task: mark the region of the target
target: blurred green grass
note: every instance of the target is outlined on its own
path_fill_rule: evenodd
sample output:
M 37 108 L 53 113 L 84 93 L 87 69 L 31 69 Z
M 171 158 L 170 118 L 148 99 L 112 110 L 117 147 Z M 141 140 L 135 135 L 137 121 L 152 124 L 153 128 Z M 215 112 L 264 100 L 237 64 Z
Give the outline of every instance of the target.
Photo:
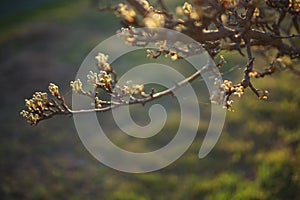
M 300 147 L 299 114 L 300 91 L 296 86 L 300 79 L 290 73 L 279 73 L 255 83 L 259 88 L 270 90 L 269 101 L 259 101 L 249 90 L 241 99 L 235 99 L 235 111 L 227 114 L 226 125 L 219 141 L 213 151 L 204 159 L 197 159 L 198 151 L 207 128 L 209 116 L 209 105 L 200 103 L 202 117 L 198 135 L 194 143 L 180 159 L 166 168 L 157 172 L 135 175 L 118 172 L 102 165 L 91 156 L 83 146 L 77 134 L 71 118 L 59 117 L 43 122 L 36 127 L 30 127 L 17 114 L 24 106 L 24 98 L 29 98 L 34 90 L 45 90 L 49 82 L 53 81 L 61 86 L 63 93 L 69 94 L 68 82 L 74 78 L 81 62 L 90 50 L 100 41 L 113 34 L 119 27 L 118 20 L 109 14 L 97 12 L 95 8 L 90 6 L 89 1 L 78 0 L 48 5 L 1 22 L 0 43 L 0 58 L 1 72 L 0 87 L 2 96 L 0 100 L 1 110 L 0 120 L 1 124 L 0 155 L 0 199 L 110 199 L 114 200 L 163 199 L 276 199 L 298 199 L 300 195 L 299 160 Z M 170 139 L 178 121 L 174 111 L 161 139 L 154 139 L 151 144 L 140 141 L 133 141 L 120 135 L 113 127 L 108 119 L 103 121 L 115 131 L 111 137 L 122 144 L 126 149 L 143 150 L 148 146 L 158 145 Z M 246 62 L 237 55 L 230 56 L 225 53 L 227 63 L 223 70 L 227 79 L 240 80 L 241 69 L 237 67 L 230 73 L 231 68 Z M 173 101 L 168 96 L 165 101 Z

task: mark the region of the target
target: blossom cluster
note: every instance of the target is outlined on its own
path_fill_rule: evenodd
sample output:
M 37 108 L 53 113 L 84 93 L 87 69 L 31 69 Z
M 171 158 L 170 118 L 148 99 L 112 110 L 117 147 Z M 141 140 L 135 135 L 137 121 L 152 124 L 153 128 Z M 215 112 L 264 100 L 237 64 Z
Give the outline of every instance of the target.
M 127 6 L 127 5 L 120 3 L 117 8 L 115 12 L 115 15 L 123 18 L 124 19 L 129 22 L 134 22 L 135 20 L 136 15 L 135 11 Z
M 50 83 L 48 88 L 50 93 L 55 99 L 48 100 L 48 94 L 45 92 L 35 92 L 32 97 L 31 99 L 25 99 L 25 104 L 28 110 L 21 110 L 20 114 L 26 121 L 33 125 L 35 125 L 41 120 L 49 117 L 54 114 L 59 113 L 69 113 L 69 109 L 68 108 L 64 102 L 63 97 L 61 96 L 57 85 Z

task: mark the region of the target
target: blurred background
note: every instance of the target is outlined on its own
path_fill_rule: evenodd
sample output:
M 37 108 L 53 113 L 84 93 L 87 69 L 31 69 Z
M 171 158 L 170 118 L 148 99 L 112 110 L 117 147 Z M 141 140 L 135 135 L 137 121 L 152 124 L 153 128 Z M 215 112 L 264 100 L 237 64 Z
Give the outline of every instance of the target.
M 78 136 L 71 117 L 59 116 L 43 122 L 34 127 L 29 125 L 18 114 L 25 107 L 24 98 L 30 98 L 34 91 L 46 91 L 49 83 L 53 82 L 59 85 L 63 94 L 70 96 L 69 82 L 73 80 L 80 65 L 85 57 L 99 42 L 112 35 L 121 27 L 119 20 L 109 13 L 101 13 L 97 11 L 97 1 L 75 0 L 38 0 L 16 1 L 2 0 L 0 16 L 0 88 L 1 92 L 0 105 L 0 123 L 1 127 L 0 142 L 0 199 L 102 199 L 123 200 L 196 199 L 279 199 L 300 199 L 300 100 L 299 77 L 289 72 L 281 72 L 254 83 L 259 88 L 269 90 L 270 94 L 268 101 L 259 101 L 250 90 L 240 99 L 235 99 L 234 112 L 228 112 L 224 130 L 216 146 L 208 156 L 200 160 L 197 155 L 209 120 L 209 106 L 207 99 L 201 100 L 202 117 L 197 138 L 193 144 L 181 158 L 169 166 L 159 171 L 145 174 L 128 174 L 116 171 L 101 164 L 88 153 Z M 245 59 L 234 53 L 224 52 L 227 63 L 223 70 L 225 77 L 240 81 Z M 172 137 L 171 132 L 177 129 L 178 112 L 171 112 L 171 121 L 164 130 L 163 140 L 151 139 L 152 145 L 163 144 Z M 146 144 L 141 141 L 132 141 L 117 134 L 113 134 L 113 138 L 129 149 L 143 149 Z M 166 1 L 170 5 L 183 4 L 182 1 Z M 107 119 L 105 124 L 108 128 L 112 126 Z M 161 101 L 170 101 L 171 97 L 167 97 Z M 261 57 L 256 62 L 265 62 Z

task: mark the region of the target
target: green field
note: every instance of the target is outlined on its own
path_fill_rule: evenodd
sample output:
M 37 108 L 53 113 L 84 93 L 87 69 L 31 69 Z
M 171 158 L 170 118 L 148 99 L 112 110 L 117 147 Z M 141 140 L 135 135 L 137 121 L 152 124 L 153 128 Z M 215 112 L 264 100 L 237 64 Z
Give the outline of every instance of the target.
M 119 200 L 162 200 L 166 199 L 183 200 L 257 200 L 296 200 L 300 198 L 300 100 L 299 77 L 287 71 L 283 71 L 254 83 L 259 88 L 268 90 L 270 94 L 268 101 L 261 101 L 249 90 L 243 97 L 235 99 L 234 112 L 228 112 L 223 132 L 217 144 L 211 153 L 203 159 L 198 159 L 198 152 L 208 125 L 209 109 L 206 98 L 201 99 L 200 106 L 202 113 L 198 136 L 193 144 L 180 159 L 160 171 L 143 174 L 129 174 L 116 171 L 105 166 L 92 157 L 84 147 L 77 134 L 72 118 L 61 116 L 42 122 L 36 127 L 29 126 L 18 114 L 24 107 L 24 99 L 30 97 L 34 91 L 46 90 L 49 82 L 54 82 L 61 86 L 62 93 L 70 100 L 69 81 L 73 80 L 80 65 L 85 57 L 99 42 L 112 35 L 120 28 L 119 20 L 109 13 L 99 13 L 88 1 L 78 0 L 74 1 L 55 1 L 5 15 L 0 22 L 0 87 L 1 91 L 0 106 L 0 123 L 1 127 L 0 142 L 0 199 L 96 199 Z M 161 138 L 153 138 L 149 143 L 139 140 L 135 140 L 122 136 L 111 121 L 105 120 L 107 128 L 111 129 L 111 138 L 120 144 L 125 148 L 138 151 L 163 145 L 170 139 L 178 124 L 178 113 L 174 111 L 170 115 L 169 123 L 160 134 Z M 245 64 L 245 59 L 225 52 L 227 63 L 222 72 L 228 77 L 239 81 L 242 69 L 236 66 Z M 143 119 L 139 112 L 147 107 L 135 107 L 138 111 L 134 116 L 138 121 Z M 161 102 L 172 101 L 172 97 L 165 97 Z M 204 86 L 203 81 L 196 81 L 194 85 Z M 122 61 L 114 64 L 121 65 L 127 62 Z M 234 70 L 229 70 L 234 65 Z M 258 58 L 258 62 L 264 62 Z

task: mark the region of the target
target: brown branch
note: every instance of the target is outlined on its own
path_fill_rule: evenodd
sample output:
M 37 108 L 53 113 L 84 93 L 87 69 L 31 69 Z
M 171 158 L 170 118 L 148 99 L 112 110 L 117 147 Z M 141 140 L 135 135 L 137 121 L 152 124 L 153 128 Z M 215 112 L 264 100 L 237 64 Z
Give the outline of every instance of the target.
M 166 6 L 162 0 L 157 0 L 157 6 L 161 9 L 149 7 L 147 0 L 126 0 L 136 12 L 134 15 L 134 20 L 128 20 L 123 16 L 122 24 L 129 29 L 132 26 L 140 27 L 144 25 L 143 19 L 150 16 L 149 13 L 153 13 L 165 16 L 162 24 L 164 24 L 164 28 L 175 29 L 180 26 L 181 32 L 189 36 L 201 44 L 208 52 L 213 57 L 223 50 L 238 51 L 240 55 L 245 56 L 243 50 L 245 49 L 248 58 L 248 62 L 245 67 L 244 74 L 242 81 L 235 85 L 230 85 L 230 89 L 226 95 L 226 106 L 231 106 L 230 95 L 242 95 L 244 89 L 249 87 L 258 97 L 264 99 L 265 95 L 260 93 L 263 92 L 255 88 L 251 82 L 251 78 L 260 78 L 274 73 L 276 68 L 271 65 L 261 73 L 254 70 L 254 58 L 252 52 L 254 46 L 261 46 L 278 50 L 276 58 L 287 55 L 291 58 L 300 58 L 300 49 L 298 39 L 300 38 L 299 27 L 299 14 L 298 7 L 287 8 L 279 1 L 267 1 L 268 7 L 261 7 L 252 1 L 238 1 L 238 5 L 230 5 L 229 0 L 226 5 L 225 3 L 217 0 L 207 1 L 201 1 L 201 8 L 192 6 L 185 11 L 190 12 L 195 10 L 201 12 L 201 17 L 197 18 L 186 15 L 175 17 L 168 11 Z M 48 119 L 56 115 L 69 115 L 90 112 L 104 112 L 123 105 L 139 104 L 143 105 L 148 102 L 166 95 L 174 93 L 175 90 L 192 81 L 209 67 L 206 66 L 170 88 L 157 93 L 153 89 L 150 94 L 140 93 L 137 97 L 133 95 L 124 94 L 113 92 L 117 78 L 116 74 L 113 69 L 107 73 L 112 74 L 114 81 L 107 85 L 99 85 L 100 88 L 108 95 L 115 99 L 114 101 L 105 101 L 96 99 L 98 93 L 80 91 L 80 94 L 88 96 L 105 107 L 83 110 L 72 110 L 65 104 L 64 100 L 59 94 L 54 95 L 56 98 L 47 104 L 41 106 L 37 99 L 30 103 L 29 107 L 29 111 L 22 111 L 21 114 L 25 119 L 30 121 L 35 124 L 44 119 Z M 154 34 L 139 34 L 131 45 L 140 46 L 145 46 L 149 43 L 166 39 Z M 169 49 L 164 47 L 158 52 L 152 54 L 154 59 L 162 54 L 171 55 L 171 50 L 176 52 L 176 54 L 181 53 L 183 57 L 188 56 L 192 53 L 199 53 L 195 48 L 191 51 L 185 51 L 178 48 Z M 264 18 L 263 9 L 272 10 L 280 14 L 279 20 L 272 20 Z M 106 11 L 113 12 L 117 10 L 109 5 L 105 8 L 99 8 L 100 11 Z M 291 23 L 283 28 L 283 20 L 289 19 L 288 16 L 293 18 Z M 299 75 L 300 71 L 291 66 L 289 69 Z M 237 8 L 244 8 L 245 12 L 237 13 Z M 129 97 L 129 100 L 124 100 L 123 97 Z M 257 8 L 260 13 L 254 13 Z M 135 17 L 136 13 L 142 17 Z
M 222 23 L 217 29 L 208 31 L 204 30 L 205 26 L 196 27 L 193 25 L 194 21 L 187 20 L 185 23 L 179 22 L 175 19 L 168 18 L 168 23 L 165 24 L 166 28 L 175 28 L 173 27 L 179 24 L 182 24 L 186 26 L 186 29 L 181 32 L 191 37 L 197 41 L 202 44 L 209 41 L 214 42 L 221 40 L 221 39 L 230 38 L 235 46 L 230 50 L 237 50 L 242 56 L 243 54 L 241 50 L 244 46 L 236 37 L 237 34 L 243 37 L 247 37 L 251 44 L 251 46 L 270 46 L 274 47 L 280 51 L 282 55 L 291 55 L 291 58 L 300 57 L 300 47 L 291 46 L 282 42 L 282 39 L 286 39 L 291 38 L 300 37 L 300 34 L 293 34 L 286 36 L 281 36 L 276 33 L 275 29 L 270 27 L 269 32 L 259 30 L 258 27 L 251 27 L 253 15 L 255 10 L 255 6 L 253 4 L 244 2 L 243 6 L 248 9 L 247 10 L 244 17 L 242 17 L 235 15 L 238 21 L 237 25 L 234 27 L 229 27 Z M 127 0 L 128 3 L 137 10 L 140 15 L 144 17 L 149 13 L 143 6 L 139 0 Z M 220 6 L 213 4 L 211 4 L 218 14 L 224 12 Z M 217 20 L 210 19 L 205 19 L 214 24 Z M 260 24 L 268 26 L 267 22 Z M 215 18 L 220 16 L 216 14 Z M 235 27 L 237 26 L 241 26 L 239 28 Z M 255 42 L 251 41 L 255 39 Z M 255 24 L 255 20 L 253 23 Z
M 191 82 L 201 75 L 203 73 L 209 70 L 209 66 L 207 65 L 202 68 L 198 70 L 190 76 L 183 80 L 177 83 L 172 87 L 163 91 L 149 95 L 148 97 L 142 98 L 138 98 L 124 103 L 116 104 L 107 107 L 101 108 L 92 109 L 76 110 L 70 110 L 71 114 L 78 114 L 96 112 L 105 112 L 118 107 L 128 105 L 139 104 L 143 105 L 148 102 L 151 101 L 155 100 L 167 95 L 172 94 L 179 88 L 182 87 L 188 83 Z

